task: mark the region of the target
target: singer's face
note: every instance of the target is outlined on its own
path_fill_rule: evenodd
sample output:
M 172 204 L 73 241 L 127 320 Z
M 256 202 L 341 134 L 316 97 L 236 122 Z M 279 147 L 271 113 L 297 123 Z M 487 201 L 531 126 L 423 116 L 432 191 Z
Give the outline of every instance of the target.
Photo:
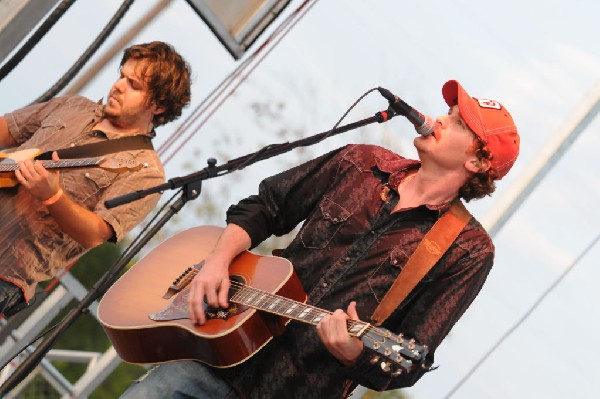
M 436 163 L 440 167 L 448 169 L 459 169 L 464 167 L 465 162 L 472 160 L 474 156 L 474 150 L 475 134 L 467 125 L 460 114 L 458 106 L 453 106 L 449 110 L 447 115 L 439 116 L 436 120 L 433 133 L 429 136 L 419 137 L 415 138 L 415 145 L 423 162 L 431 161 Z

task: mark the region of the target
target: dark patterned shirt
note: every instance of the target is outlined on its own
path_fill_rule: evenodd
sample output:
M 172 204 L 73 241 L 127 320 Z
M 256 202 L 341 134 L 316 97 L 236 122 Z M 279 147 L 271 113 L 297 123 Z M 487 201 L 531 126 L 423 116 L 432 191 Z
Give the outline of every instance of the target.
M 73 262 L 85 252 L 85 248 L 67 234 L 63 233 L 43 203 L 31 196 L 27 190 L 16 187 L 0 189 L 0 219 L 4 228 L 0 238 L 0 277 L 20 287 L 24 292 L 27 301 L 33 296 L 36 283 L 54 277 L 57 271 Z M 145 149 L 118 152 L 109 156 L 118 160 L 137 161 L 145 166 L 140 170 L 115 173 L 100 168 L 66 169 L 60 171 L 60 185 L 73 200 L 87 209 L 94 212 L 111 226 L 115 234 L 113 241 L 120 240 L 152 210 L 159 199 L 159 195 L 152 195 L 129 204 L 107 209 L 104 205 L 104 201 L 127 193 L 161 184 L 165 178 L 163 167 L 155 151 Z M 46 103 L 37 104 L 4 115 L 11 134 L 19 145 L 14 151 L 36 148 L 42 152 L 119 138 L 123 135 L 90 130 L 102 118 L 102 105 L 79 96 L 68 96 L 53 99 Z
M 397 187 L 407 172 L 420 167 L 418 161 L 408 160 L 380 147 L 367 145 L 352 145 L 337 150 L 263 181 L 258 193 L 229 208 L 227 222 L 241 226 L 248 232 L 254 247 L 272 234 L 283 235 L 305 220 L 295 239 L 283 252 L 283 256 L 291 261 L 308 295 L 308 304 L 331 311 L 340 308 L 345 310 L 351 301 L 356 301 L 359 319 L 367 321 L 426 233 L 449 206 L 437 207 L 423 206 L 391 213 L 399 199 Z M 292 321 L 281 336 L 275 338 L 255 355 L 240 365 L 216 371 L 249 398 L 344 398 L 358 384 L 377 390 L 389 390 L 413 385 L 426 371 L 419 370 L 394 377 L 369 361 L 374 354 L 367 348 L 353 366 L 345 367 L 329 353 L 321 342 L 314 326 Z M 430 348 L 427 363 L 432 364 L 435 350 L 481 289 L 493 263 L 494 248 L 489 236 L 475 219 L 471 220 L 450 248 L 383 325 L 390 330 L 415 339 Z

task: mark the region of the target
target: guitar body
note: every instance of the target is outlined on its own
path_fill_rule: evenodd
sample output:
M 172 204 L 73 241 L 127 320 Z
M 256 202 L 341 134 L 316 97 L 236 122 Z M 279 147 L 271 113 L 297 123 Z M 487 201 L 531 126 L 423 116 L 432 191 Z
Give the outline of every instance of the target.
M 218 318 L 209 319 L 203 326 L 195 326 L 187 316 L 179 319 L 156 321 L 148 317 L 168 307 L 179 297 L 163 298 L 171 283 L 189 267 L 200 263 L 212 249 L 223 229 L 215 226 L 201 226 L 184 231 L 166 240 L 124 274 L 105 294 L 98 307 L 98 317 L 117 352 L 123 360 L 133 363 L 156 363 L 187 359 L 199 360 L 214 367 L 231 367 L 249 358 L 283 330 L 289 319 L 248 308 L 224 319 Z M 246 251 L 238 256 L 230 267 L 230 275 L 242 277 L 245 284 L 269 293 L 283 296 L 301 302 L 306 302 L 306 295 L 289 261 L 283 258 L 256 255 Z
M 14 164 L 21 161 L 34 158 L 41 153 L 39 149 L 31 149 L 8 153 L 0 153 L 0 164 Z M 4 172 L 0 171 L 0 188 L 7 187 L 13 187 L 19 184 L 19 183 L 13 172 Z

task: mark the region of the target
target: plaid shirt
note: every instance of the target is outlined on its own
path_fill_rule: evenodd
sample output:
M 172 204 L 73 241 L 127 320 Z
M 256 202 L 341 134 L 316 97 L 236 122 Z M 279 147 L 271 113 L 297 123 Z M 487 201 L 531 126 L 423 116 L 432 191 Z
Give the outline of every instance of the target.
M 18 187 L 0 189 L 0 218 L 3 224 L 3 233 L 0 237 L 0 277 L 21 287 L 27 301 L 32 297 L 37 282 L 52 278 L 59 269 L 72 263 L 84 253 L 85 249 L 71 237 L 63 233 L 44 205 L 25 190 Z M 109 224 L 115 233 L 112 241 L 119 241 L 153 209 L 159 199 L 159 195 L 152 195 L 129 204 L 108 209 L 104 205 L 105 200 L 127 193 L 161 184 L 165 179 L 163 167 L 156 152 L 148 150 L 135 150 L 110 154 L 115 159 L 134 160 L 145 165 L 141 170 L 115 173 L 98 168 L 66 169 L 60 171 L 60 185 L 71 198 L 85 208 L 95 213 Z M 46 103 L 33 105 L 4 115 L 11 134 L 20 145 L 14 151 L 36 148 L 42 152 L 119 138 L 123 135 L 90 130 L 102 118 L 102 105 L 78 96 L 68 96 L 53 99 Z
M 248 232 L 255 246 L 272 234 L 281 235 L 290 231 L 301 221 L 306 220 L 298 234 L 282 255 L 291 261 L 308 295 L 308 304 L 327 310 L 345 309 L 352 300 L 356 301 L 360 319 L 367 321 L 425 234 L 450 206 L 436 207 L 423 206 L 391 213 L 400 198 L 396 189 L 407 171 L 420 167 L 419 162 L 405 159 L 383 148 L 367 145 L 352 145 L 337 150 L 263 181 L 258 193 L 229 208 L 227 222 L 241 226 Z M 353 366 L 345 367 L 331 355 L 320 341 L 314 326 L 292 321 L 283 335 L 276 337 L 246 362 L 232 368 L 215 370 L 245 396 L 252 398 L 344 398 L 358 384 L 377 390 L 389 390 L 413 385 L 425 372 L 418 370 L 395 377 L 369 362 L 372 352 L 367 348 Z M 473 218 L 450 248 L 386 322 L 384 326 L 395 333 L 401 333 L 429 346 L 428 364 L 433 363 L 435 350 L 481 289 L 493 263 L 494 248 L 490 238 L 478 222 Z

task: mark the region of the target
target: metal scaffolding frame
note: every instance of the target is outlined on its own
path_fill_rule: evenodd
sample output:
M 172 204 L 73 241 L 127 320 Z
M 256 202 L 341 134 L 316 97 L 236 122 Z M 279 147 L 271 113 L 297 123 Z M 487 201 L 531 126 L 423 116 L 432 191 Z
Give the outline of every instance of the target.
M 40 375 L 65 398 L 85 398 L 106 379 L 109 374 L 122 362 L 111 345 L 104 353 L 84 351 L 51 349 L 33 372 L 8 394 L 7 398 L 17 397 L 35 375 Z M 29 345 L 48 325 L 73 299 L 80 300 L 86 296 L 87 291 L 83 285 L 68 272 L 61 279 L 60 283 L 31 313 L 19 326 L 6 333 L 7 338 L 0 346 L 0 364 L 4 364 L 14 358 L 5 368 L 0 371 L 0 384 L 4 382 L 25 358 L 35 350 L 35 345 Z M 50 363 L 57 360 L 76 363 L 87 363 L 87 368 L 83 375 L 73 385 Z M 91 314 L 95 317 L 98 304 L 94 302 L 89 309 Z M 2 328 L 8 328 L 7 323 L 4 319 Z M 19 353 L 25 345 L 25 350 Z

